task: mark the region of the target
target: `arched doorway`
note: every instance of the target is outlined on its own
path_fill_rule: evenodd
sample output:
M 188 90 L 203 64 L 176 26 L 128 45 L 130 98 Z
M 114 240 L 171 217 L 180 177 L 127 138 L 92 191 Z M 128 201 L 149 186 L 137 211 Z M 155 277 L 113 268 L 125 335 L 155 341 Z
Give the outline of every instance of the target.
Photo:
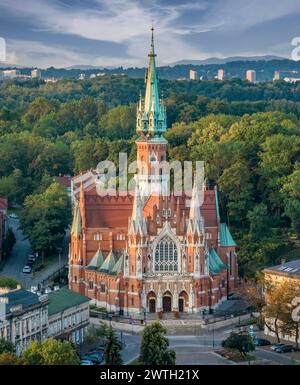
M 148 309 L 150 313 L 155 313 L 156 311 L 156 296 L 154 292 L 149 292 L 147 298 L 148 305 Z
M 152 299 L 149 300 L 149 312 L 151 313 L 155 313 L 156 311 L 156 300 L 152 298 Z
M 172 296 L 170 292 L 166 292 L 163 296 L 163 311 L 166 312 L 171 312 L 172 308 Z
M 188 295 L 185 291 L 181 291 L 178 298 L 178 308 L 179 312 L 184 312 L 186 308 L 188 305 Z

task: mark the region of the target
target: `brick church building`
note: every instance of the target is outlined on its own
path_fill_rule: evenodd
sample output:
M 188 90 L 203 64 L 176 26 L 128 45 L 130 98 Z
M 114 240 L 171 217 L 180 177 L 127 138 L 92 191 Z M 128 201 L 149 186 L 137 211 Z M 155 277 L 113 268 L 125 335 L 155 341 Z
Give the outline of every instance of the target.
M 74 215 L 72 224 L 69 257 L 69 283 L 70 289 L 87 296 L 98 306 L 126 315 L 141 314 L 145 312 L 184 312 L 195 313 L 216 308 L 237 285 L 237 256 L 235 252 L 236 245 L 226 224 L 220 222 L 217 188 L 210 188 L 204 183 L 200 190 L 195 183 L 191 196 L 166 193 L 164 188 L 167 178 L 157 165 L 166 160 L 167 142 L 163 135 L 167 128 L 166 109 L 158 94 L 158 83 L 152 29 L 152 38 L 146 82 L 145 98 L 140 98 L 137 108 L 136 129 L 139 136 L 136 142 L 138 166 L 135 194 L 123 196 L 101 196 L 97 193 L 95 173 L 90 171 L 73 179 L 73 195 Z M 145 193 L 148 183 L 159 187 Z

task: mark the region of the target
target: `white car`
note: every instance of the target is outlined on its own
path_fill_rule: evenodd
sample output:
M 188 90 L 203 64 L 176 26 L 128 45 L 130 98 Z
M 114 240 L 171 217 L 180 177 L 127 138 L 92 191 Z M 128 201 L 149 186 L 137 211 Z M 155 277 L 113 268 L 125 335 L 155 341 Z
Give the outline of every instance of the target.
M 27 265 L 23 267 L 23 273 L 31 273 L 32 269 L 30 266 Z
M 15 213 L 11 213 L 9 216 L 10 218 L 17 219 L 18 217 Z

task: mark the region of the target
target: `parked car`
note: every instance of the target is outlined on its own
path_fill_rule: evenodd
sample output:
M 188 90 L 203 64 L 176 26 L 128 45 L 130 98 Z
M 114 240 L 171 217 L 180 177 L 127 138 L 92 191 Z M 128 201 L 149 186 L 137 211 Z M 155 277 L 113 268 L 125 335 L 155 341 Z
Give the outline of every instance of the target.
M 284 343 L 277 343 L 273 345 L 272 345 L 270 349 L 275 351 L 278 347 L 285 345 Z
M 98 364 L 98 365 L 102 363 L 103 361 L 103 354 L 102 354 L 98 352 L 93 352 L 95 353 L 87 354 L 83 357 L 83 360 L 89 360 L 93 362 L 94 364 Z
M 19 217 L 14 213 L 12 213 L 8 216 L 13 219 L 17 219 Z
M 28 256 L 28 260 L 32 260 L 34 262 L 35 261 L 37 257 L 33 254 L 29 254 Z
M 275 350 L 275 352 L 279 353 L 294 352 L 295 350 L 295 348 L 291 345 L 284 345 L 277 347 Z
M 29 273 L 31 273 L 32 269 L 31 266 L 27 265 L 25 267 L 24 265 L 22 272 L 26 274 Z
M 83 359 L 85 360 L 81 360 L 79 364 L 82 365 L 94 365 L 94 364 L 91 360 Z
M 26 265 L 32 267 L 34 263 L 34 261 L 30 260 L 28 260 Z
M 271 345 L 271 342 L 269 340 L 261 338 L 255 338 L 254 341 L 255 346 L 264 346 Z

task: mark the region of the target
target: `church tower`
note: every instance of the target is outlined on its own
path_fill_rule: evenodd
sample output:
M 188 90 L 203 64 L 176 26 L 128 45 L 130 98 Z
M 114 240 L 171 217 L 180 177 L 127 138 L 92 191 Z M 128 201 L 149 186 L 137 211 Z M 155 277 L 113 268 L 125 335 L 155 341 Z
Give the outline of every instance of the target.
M 137 146 L 137 154 L 138 170 L 137 181 L 142 197 L 146 197 L 150 195 L 167 195 L 168 177 L 164 172 L 162 163 L 166 161 L 167 141 L 163 136 L 167 128 L 166 117 L 166 109 L 161 98 L 159 98 L 158 87 L 158 79 L 155 58 L 156 56 L 154 48 L 154 30 L 152 27 L 151 47 L 150 47 L 148 68 L 145 80 L 146 84 L 146 90 L 144 99 L 141 95 L 137 108 L 136 132 L 140 135 L 136 142 Z

